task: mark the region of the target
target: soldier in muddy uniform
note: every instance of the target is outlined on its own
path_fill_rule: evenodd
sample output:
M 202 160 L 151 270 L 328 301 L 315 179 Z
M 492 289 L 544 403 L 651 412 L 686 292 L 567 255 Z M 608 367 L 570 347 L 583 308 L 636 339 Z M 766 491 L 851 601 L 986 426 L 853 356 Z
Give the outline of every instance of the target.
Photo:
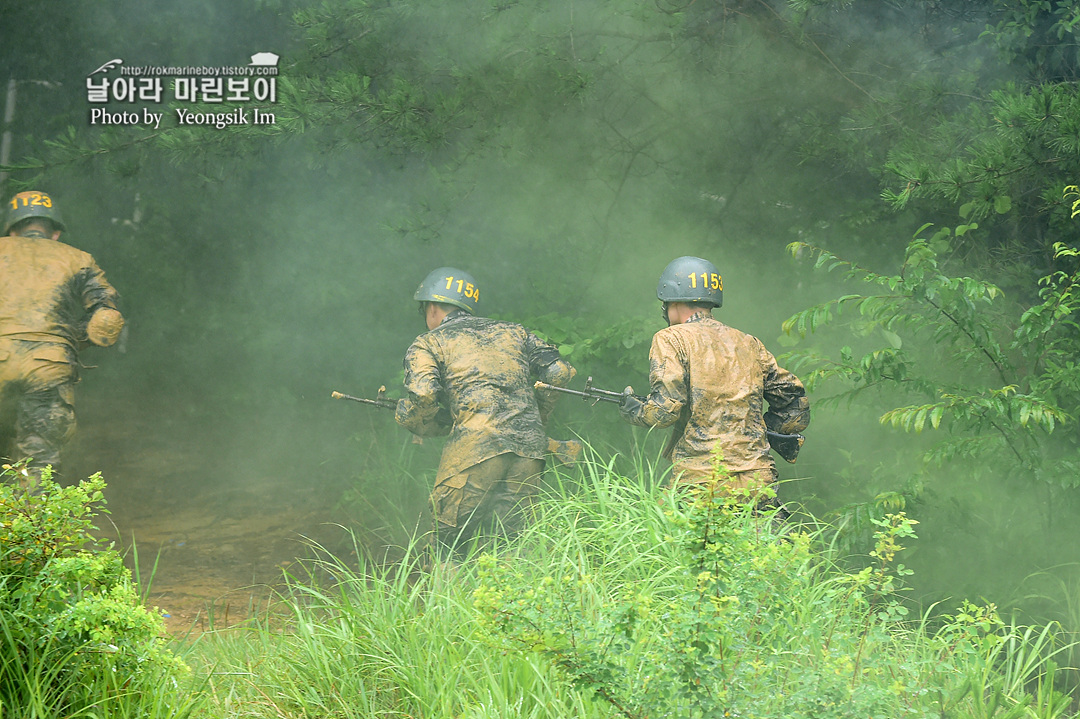
M 410 345 L 404 360 L 406 398 L 397 402 L 396 421 L 418 436 L 450 435 L 444 446 L 431 498 L 437 544 L 452 554 L 475 537 L 499 530 L 510 535 L 520 529 L 524 514 L 538 490 L 548 442 L 544 425 L 555 398 L 538 397 L 532 386 L 535 379 L 564 387 L 576 373 L 556 349 L 517 324 L 475 316 L 480 291 L 470 274 L 451 267 L 435 269 L 422 282 L 414 295 L 429 330 Z
M 47 464 L 59 471 L 61 449 L 75 429 L 74 396 L 78 373 L 78 349 L 87 343 L 110 347 L 117 339 L 125 322 L 117 307 L 118 295 L 90 255 L 58 241 L 65 226 L 52 197 L 42 192 L 21 192 L 7 202 L 4 237 L 0 237 L 0 456 L 8 460 L 30 459 L 29 468 L 19 480 L 31 488 Z
M 681 257 L 671 262 L 660 276 L 657 292 L 668 327 L 655 333 L 650 352 L 650 393 L 643 402 L 629 393 L 621 406 L 620 415 L 635 426 L 675 427 L 663 454 L 673 463 L 672 477 L 678 486 L 695 487 L 715 476 L 717 456 L 731 475 L 725 484 L 728 490 L 744 490 L 754 493 L 775 481 L 777 474 L 765 430 L 788 435 L 803 431 L 809 423 L 809 404 L 801 381 L 780 366 L 759 339 L 722 324 L 712 316 L 712 309 L 722 306 L 722 279 L 714 264 L 696 257 Z

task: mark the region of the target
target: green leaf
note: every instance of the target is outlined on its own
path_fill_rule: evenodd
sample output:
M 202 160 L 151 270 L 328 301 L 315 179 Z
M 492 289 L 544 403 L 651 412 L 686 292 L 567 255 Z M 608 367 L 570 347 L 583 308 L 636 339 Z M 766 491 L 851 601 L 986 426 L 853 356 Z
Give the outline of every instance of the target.
M 883 328 L 882 327 L 881 332 L 884 337 L 894 349 L 900 349 L 902 346 L 902 339 L 895 333 Z
M 929 407 L 928 406 L 918 409 L 913 418 L 914 430 L 917 433 L 921 433 L 925 425 L 928 413 Z
M 997 214 L 1006 214 L 1011 210 L 1012 206 L 1011 197 L 1003 195 L 994 198 L 994 209 Z
M 790 334 L 785 333 L 776 338 L 776 343 L 783 347 L 793 347 L 799 344 L 799 338 Z

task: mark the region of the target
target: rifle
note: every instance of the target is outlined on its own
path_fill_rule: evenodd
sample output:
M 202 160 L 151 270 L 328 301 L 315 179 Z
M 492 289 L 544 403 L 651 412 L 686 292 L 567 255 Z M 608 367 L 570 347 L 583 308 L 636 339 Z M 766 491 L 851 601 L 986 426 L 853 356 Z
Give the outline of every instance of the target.
M 361 403 L 373 405 L 385 409 L 396 409 L 397 405 L 396 400 L 386 398 L 385 394 L 386 390 L 385 386 L 380 386 L 375 399 L 361 398 L 341 393 L 333 390 L 330 397 L 337 399 L 343 399 L 350 400 Z
M 611 402 L 621 405 L 626 397 L 633 396 L 644 402 L 645 398 L 632 394 L 632 388 L 628 386 L 623 392 L 610 391 L 592 387 L 592 379 L 590 375 L 586 381 L 584 391 L 573 390 L 568 388 L 560 387 L 539 381 L 534 382 L 534 388 L 554 391 L 579 396 L 584 400 L 592 399 L 594 405 L 601 401 Z
M 561 464 L 575 464 L 582 452 L 582 444 L 574 440 L 557 440 L 547 437 L 547 451 L 552 455 L 554 460 Z M 396 409 L 398 401 L 386 398 L 385 394 L 386 390 L 385 386 L 380 386 L 375 399 L 362 398 L 349 395 L 333 390 L 330 396 L 335 399 L 344 399 L 372 405 L 385 409 Z M 412 440 L 414 444 L 422 444 L 422 437 L 414 436 Z M 440 412 L 447 412 L 444 408 Z
M 632 387 L 628 386 L 621 392 L 600 389 L 592 386 L 592 376 L 586 379 L 585 387 L 583 391 L 560 387 L 539 381 L 534 382 L 534 388 L 554 391 L 581 397 L 584 401 L 593 400 L 593 405 L 602 401 L 621 405 L 626 398 L 631 396 L 642 402 L 647 398 L 633 394 Z M 782 434 L 767 429 L 766 436 L 771 448 L 786 461 L 790 463 L 795 463 L 800 449 L 806 438 L 800 434 Z
M 375 399 L 356 397 L 336 391 L 332 391 L 331 397 L 335 399 L 344 399 L 375 406 L 384 409 L 396 410 L 397 405 L 397 401 L 390 399 L 385 396 L 386 389 L 385 386 L 380 386 Z M 419 445 L 423 442 L 422 437 L 413 435 L 412 440 L 413 443 Z

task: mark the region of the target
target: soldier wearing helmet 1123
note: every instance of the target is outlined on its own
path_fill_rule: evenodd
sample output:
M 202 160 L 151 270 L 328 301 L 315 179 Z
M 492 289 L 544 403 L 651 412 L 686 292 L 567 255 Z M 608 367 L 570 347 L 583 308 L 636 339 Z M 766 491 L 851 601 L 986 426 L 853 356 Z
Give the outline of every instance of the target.
M 730 474 L 727 489 L 755 492 L 775 481 L 777 474 L 765 431 L 795 435 L 809 424 L 809 405 L 802 382 L 780 366 L 759 339 L 727 326 L 712 317 L 712 309 L 722 306 L 723 280 L 716 267 L 705 259 L 686 256 L 672 261 L 661 274 L 656 293 L 669 326 L 654 335 L 650 352 L 650 393 L 643 402 L 629 393 L 620 410 L 624 419 L 638 426 L 675 427 L 663 454 L 673 463 L 673 477 L 678 486 L 697 486 L 715 476 L 714 458 L 718 456 Z
M 535 379 L 565 387 L 576 371 L 562 359 L 557 348 L 545 343 L 519 324 L 475 316 L 481 290 L 471 275 L 451 266 L 432 270 L 414 293 L 428 330 L 411 344 L 404 359 L 406 397 L 397 403 L 396 421 L 418 436 L 447 435 L 431 496 L 437 544 L 453 553 L 473 538 L 499 530 L 511 534 L 520 528 L 523 514 L 537 492 L 548 444 L 544 424 L 552 408 L 553 397 L 538 397 L 533 388 Z
M 31 460 L 20 481 L 31 488 L 47 464 L 59 471 L 61 448 L 75 430 L 74 391 L 78 376 L 78 350 L 87 343 L 108 347 L 116 341 L 125 323 L 117 307 L 118 294 L 90 255 L 58 241 L 66 226 L 52 198 L 44 192 L 21 192 L 7 202 L 3 236 L 0 240 L 0 456 L 7 460 Z

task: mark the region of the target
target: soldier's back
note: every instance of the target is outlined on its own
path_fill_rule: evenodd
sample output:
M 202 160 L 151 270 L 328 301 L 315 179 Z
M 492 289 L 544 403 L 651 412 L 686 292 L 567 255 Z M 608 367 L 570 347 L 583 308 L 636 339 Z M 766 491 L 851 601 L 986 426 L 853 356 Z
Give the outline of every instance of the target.
M 26 340 L 75 344 L 76 328 L 85 310 L 81 294 L 83 285 L 101 275 L 91 255 L 56 240 L 8 236 L 0 239 L 0 335 Z
M 531 380 L 528 350 L 529 332 L 520 325 L 460 313 L 419 338 L 438 363 L 449 409 L 453 420 L 453 428 L 445 446 L 439 476 L 447 476 L 485 459 L 510 451 L 522 457 L 542 458 L 546 449 L 546 438 Z

